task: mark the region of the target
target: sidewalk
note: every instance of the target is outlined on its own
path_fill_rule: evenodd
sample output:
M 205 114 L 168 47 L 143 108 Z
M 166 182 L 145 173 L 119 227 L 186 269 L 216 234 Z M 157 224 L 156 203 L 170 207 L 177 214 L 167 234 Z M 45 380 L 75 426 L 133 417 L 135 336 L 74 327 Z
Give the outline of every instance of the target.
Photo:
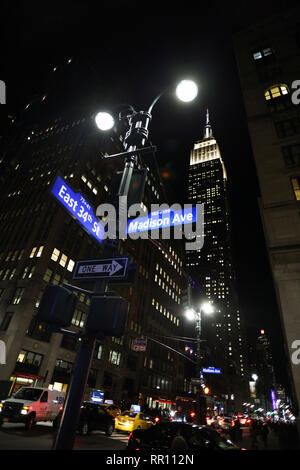
M 234 442 L 239 446 L 247 449 L 248 450 L 299 450 L 296 444 L 290 443 L 284 444 L 280 442 L 277 436 L 274 431 L 270 430 L 269 431 L 267 442 L 267 446 L 265 449 L 263 441 L 259 435 L 257 440 L 258 444 L 258 449 L 252 449 L 252 445 L 250 433 L 250 428 L 243 428 L 243 437 L 242 442 Z

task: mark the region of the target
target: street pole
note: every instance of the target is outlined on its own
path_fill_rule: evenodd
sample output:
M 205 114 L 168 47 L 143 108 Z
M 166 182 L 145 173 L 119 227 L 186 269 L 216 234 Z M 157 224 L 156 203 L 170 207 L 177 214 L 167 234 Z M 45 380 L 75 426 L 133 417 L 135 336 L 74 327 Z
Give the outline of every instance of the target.
M 90 332 L 86 329 L 82 339 L 75 370 L 63 413 L 58 432 L 53 447 L 54 450 L 72 450 L 73 448 L 80 415 L 80 407 L 83 400 L 87 382 L 89 370 L 93 355 L 96 339 L 96 335 Z M 144 145 L 145 141 L 148 137 L 148 127 L 151 117 L 151 113 L 140 112 L 135 114 L 129 119 L 130 127 L 124 140 L 124 146 L 126 151 L 131 152 Z M 125 165 L 118 192 L 116 196 L 116 204 L 119 209 L 119 198 L 128 195 L 134 169 L 137 163 L 137 154 L 130 154 L 125 161 Z M 108 239 L 104 241 L 103 257 L 111 257 L 119 248 L 119 236 L 117 242 Z M 107 292 L 109 284 L 107 280 L 95 281 L 94 288 L 94 292 Z M 119 234 L 119 211 L 117 210 L 117 216 L 116 225 Z M 121 214 L 121 220 L 126 220 L 124 219 Z M 99 339 L 100 333 L 97 336 Z
M 196 396 L 196 421 L 198 425 L 202 425 L 206 424 L 205 409 L 205 398 L 202 391 L 202 386 L 197 381 Z M 196 313 L 196 330 L 197 348 L 196 375 L 197 379 L 200 379 L 202 370 L 201 369 L 201 328 L 202 312 L 201 308 L 200 311 Z

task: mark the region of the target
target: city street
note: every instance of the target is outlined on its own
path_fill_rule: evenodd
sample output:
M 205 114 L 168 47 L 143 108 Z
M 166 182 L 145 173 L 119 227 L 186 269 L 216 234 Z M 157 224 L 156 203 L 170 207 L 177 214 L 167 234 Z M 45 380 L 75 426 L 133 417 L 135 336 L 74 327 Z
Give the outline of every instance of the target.
M 25 431 L 23 424 L 5 423 L 0 429 L 0 450 L 51 450 L 53 439 L 52 423 L 39 423 L 29 432 Z M 113 450 L 125 450 L 127 445 L 128 435 L 126 434 L 114 432 L 111 437 L 106 437 L 104 433 L 100 431 L 94 431 L 88 436 L 81 436 L 77 435 L 75 442 L 74 450 L 104 450 L 108 451 Z M 284 450 L 284 447 L 280 446 L 276 435 L 270 430 L 268 438 L 268 445 L 267 450 Z M 246 449 L 251 451 L 251 446 L 250 429 L 244 426 L 243 431 L 243 438 L 242 442 L 237 444 Z M 258 450 L 265 450 L 263 442 L 258 439 Z
M 0 428 L 0 450 L 51 450 L 54 434 L 52 430 L 52 424 L 50 423 L 39 423 L 29 432 L 25 431 L 24 424 L 6 423 Z M 111 437 L 106 437 L 104 433 L 100 431 L 94 431 L 88 436 L 77 436 L 75 442 L 74 450 L 125 450 L 127 443 L 128 435 L 115 432 Z

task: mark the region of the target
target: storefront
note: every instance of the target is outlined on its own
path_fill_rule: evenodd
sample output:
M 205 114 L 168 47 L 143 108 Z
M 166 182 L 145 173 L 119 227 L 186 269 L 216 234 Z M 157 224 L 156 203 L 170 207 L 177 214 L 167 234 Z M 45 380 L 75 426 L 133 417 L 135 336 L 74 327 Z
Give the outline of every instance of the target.
M 37 386 L 39 380 L 44 380 L 44 377 L 31 374 L 15 372 L 15 375 L 14 375 L 10 377 L 11 385 L 8 396 L 10 396 L 22 387 L 29 386 L 29 387 L 33 387 Z

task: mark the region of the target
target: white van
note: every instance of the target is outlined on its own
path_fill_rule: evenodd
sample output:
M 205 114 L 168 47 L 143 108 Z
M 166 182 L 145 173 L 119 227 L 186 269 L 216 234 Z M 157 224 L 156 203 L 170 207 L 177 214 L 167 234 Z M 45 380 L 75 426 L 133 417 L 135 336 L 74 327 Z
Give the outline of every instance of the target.
M 42 421 L 53 421 L 53 427 L 56 428 L 61 417 L 65 398 L 65 392 L 36 387 L 22 387 L 9 398 L 0 403 L 0 426 L 5 422 L 12 422 L 16 423 L 21 422 L 25 423 L 25 427 L 28 431 L 35 423 Z

